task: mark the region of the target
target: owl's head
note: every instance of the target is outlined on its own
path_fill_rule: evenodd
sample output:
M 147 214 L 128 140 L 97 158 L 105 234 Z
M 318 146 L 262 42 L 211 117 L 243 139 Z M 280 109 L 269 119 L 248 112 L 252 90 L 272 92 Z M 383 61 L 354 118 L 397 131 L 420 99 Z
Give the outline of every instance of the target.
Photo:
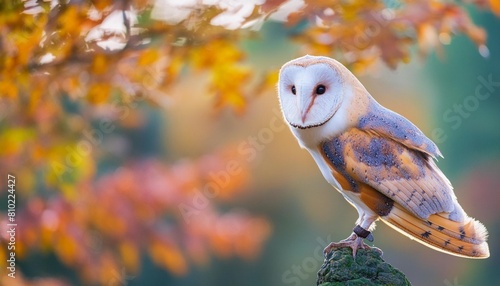
M 291 126 L 302 129 L 305 129 L 322 125 L 331 119 L 339 108 L 344 96 L 344 81 L 342 75 L 344 67 L 339 63 L 331 58 L 307 55 L 286 63 L 280 70 L 278 86 L 279 99 L 285 118 Z

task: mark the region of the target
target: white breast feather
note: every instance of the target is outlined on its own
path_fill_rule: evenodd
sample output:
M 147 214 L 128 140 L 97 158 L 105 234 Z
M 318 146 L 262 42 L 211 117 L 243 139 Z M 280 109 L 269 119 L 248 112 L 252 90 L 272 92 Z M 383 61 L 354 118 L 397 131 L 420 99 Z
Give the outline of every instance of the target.
M 332 118 L 323 125 L 317 127 L 305 129 L 301 129 L 290 126 L 292 132 L 298 140 L 300 146 L 305 149 L 311 154 L 325 179 L 336 189 L 341 192 L 342 188 L 339 183 L 334 177 L 328 163 L 325 161 L 318 148 L 321 143 L 338 135 L 346 130 L 350 127 L 348 111 L 351 108 L 354 95 L 352 88 L 344 87 L 343 100 L 340 107 Z

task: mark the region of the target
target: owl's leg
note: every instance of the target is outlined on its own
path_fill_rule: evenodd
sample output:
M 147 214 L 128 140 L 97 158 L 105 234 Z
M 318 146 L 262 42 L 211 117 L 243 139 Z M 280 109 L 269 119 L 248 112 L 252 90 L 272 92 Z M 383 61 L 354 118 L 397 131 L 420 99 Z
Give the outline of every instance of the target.
M 365 213 L 362 213 L 355 228 L 353 229 L 353 233 L 347 238 L 339 242 L 332 242 L 324 249 L 324 253 L 325 257 L 334 249 L 340 248 L 349 247 L 353 250 L 353 257 L 355 258 L 358 249 L 372 248 L 364 243 L 364 239 L 368 239 L 371 243 L 373 240 L 373 236 L 369 230 L 374 222 L 378 217 L 376 216 L 370 216 Z M 382 254 L 382 252 L 380 249 L 373 247 L 374 249 L 378 251 Z
M 364 229 L 363 230 L 358 224 L 354 229 L 353 233 L 347 238 L 338 242 L 332 242 L 325 248 L 323 252 L 326 258 L 332 250 L 340 248 L 350 247 L 353 252 L 353 257 L 355 258 L 358 249 L 365 249 L 372 248 L 363 242 L 365 238 L 371 241 L 374 239 L 370 232 Z M 367 236 L 360 236 L 359 232 Z

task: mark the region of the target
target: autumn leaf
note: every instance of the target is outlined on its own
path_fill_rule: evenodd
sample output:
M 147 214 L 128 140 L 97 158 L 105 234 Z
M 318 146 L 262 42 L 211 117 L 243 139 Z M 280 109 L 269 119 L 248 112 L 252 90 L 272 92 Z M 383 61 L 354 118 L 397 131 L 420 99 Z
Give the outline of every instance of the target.
M 102 54 L 98 54 L 100 55 L 96 55 L 92 62 L 91 72 L 92 72 L 96 75 L 100 75 L 104 74 L 107 70 L 107 65 L 108 65 L 106 56 Z
M 140 66 L 147 66 L 152 64 L 158 60 L 160 56 L 158 51 L 154 49 L 149 49 L 141 54 L 137 63 Z
M 489 0 L 489 3 L 492 11 L 498 16 L 500 16 L 500 2 L 495 0 Z
M 181 253 L 178 248 L 172 245 L 171 245 L 157 241 L 152 243 L 150 247 L 150 254 L 155 262 L 156 263 L 165 268 L 174 274 L 179 276 L 186 274 L 187 270 L 187 263 L 184 257 Z
M 138 272 L 139 260 L 139 255 L 138 250 L 133 243 L 128 242 L 124 242 L 120 244 L 119 249 L 120 255 L 127 271 L 134 273 Z
M 107 83 L 95 83 L 90 86 L 87 94 L 87 98 L 90 103 L 95 104 L 100 104 L 105 103 L 110 95 L 111 90 L 111 86 Z
M 14 83 L 5 81 L 0 81 L 0 89 L 2 92 L 2 96 L 12 99 L 16 99 L 18 95 L 18 89 Z

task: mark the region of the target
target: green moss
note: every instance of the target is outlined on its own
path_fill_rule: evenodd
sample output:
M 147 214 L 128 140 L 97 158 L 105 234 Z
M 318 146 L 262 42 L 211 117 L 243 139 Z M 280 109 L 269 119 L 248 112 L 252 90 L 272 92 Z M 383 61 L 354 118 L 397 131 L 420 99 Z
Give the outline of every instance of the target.
M 318 273 L 317 285 L 324 286 L 333 286 L 348 285 L 352 286 L 361 285 L 365 286 L 380 285 L 411 285 L 403 273 L 384 261 L 381 257 L 381 253 L 375 249 L 359 249 L 355 260 L 353 257 L 351 248 L 336 249 L 329 253 L 328 257 L 325 261 Z

